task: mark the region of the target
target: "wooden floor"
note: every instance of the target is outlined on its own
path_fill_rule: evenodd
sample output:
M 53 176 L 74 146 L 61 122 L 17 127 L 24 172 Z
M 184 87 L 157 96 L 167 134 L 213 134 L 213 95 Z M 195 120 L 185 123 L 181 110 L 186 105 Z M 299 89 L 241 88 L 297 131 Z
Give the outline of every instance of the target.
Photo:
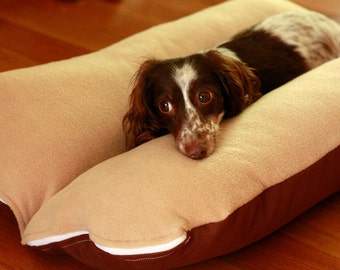
M 188 1 L 178 0 L 164 1 L 142 0 L 81 0 L 77 1 L 37 0 L 0 0 L 0 71 L 32 66 L 84 54 L 104 47 L 151 26 L 178 18 L 222 1 L 218 0 L 202 0 Z M 189 270 L 200 269 L 309 269 L 340 269 L 340 194 L 338 193 L 313 208 L 272 235 L 250 246 L 232 254 L 183 269 Z M 0 269 L 38 269 L 87 269 L 82 265 L 67 256 L 50 256 L 20 245 L 20 237 L 15 219 L 8 207 L 0 203 Z M 311 8 L 316 8 L 340 21 L 340 2 L 336 0 L 295 0 Z

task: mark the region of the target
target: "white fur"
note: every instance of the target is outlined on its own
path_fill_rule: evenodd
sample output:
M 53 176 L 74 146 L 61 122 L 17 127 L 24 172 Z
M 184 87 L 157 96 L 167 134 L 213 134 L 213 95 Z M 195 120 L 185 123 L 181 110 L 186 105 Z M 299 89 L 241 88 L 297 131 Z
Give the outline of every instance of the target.
M 193 106 L 191 102 L 190 103 L 189 92 L 190 84 L 193 80 L 197 78 L 197 74 L 190 64 L 186 63 L 180 68 L 176 68 L 174 75 L 174 78 L 176 82 L 180 88 L 181 89 L 185 104 L 186 109 L 193 108 Z
M 255 27 L 254 30 L 265 30 L 278 37 L 287 44 L 296 46 L 298 51 L 306 60 L 309 68 L 313 68 L 325 62 L 335 58 L 340 57 L 340 25 L 334 21 L 319 13 L 302 9 L 300 10 L 295 10 L 282 13 L 269 17 Z
M 173 76 L 176 82 L 180 88 L 184 99 L 186 116 L 183 120 L 182 126 L 176 139 L 178 148 L 182 153 L 186 154 L 186 146 L 193 142 L 205 144 L 208 156 L 213 152 L 215 144 L 215 137 L 217 132 L 219 128 L 219 124 L 223 116 L 223 113 L 217 117 L 217 119 L 212 118 L 207 120 L 202 120 L 194 105 L 192 103 L 189 96 L 190 86 L 191 82 L 197 78 L 197 74 L 194 68 L 188 63 L 186 63 L 181 67 L 176 69 Z

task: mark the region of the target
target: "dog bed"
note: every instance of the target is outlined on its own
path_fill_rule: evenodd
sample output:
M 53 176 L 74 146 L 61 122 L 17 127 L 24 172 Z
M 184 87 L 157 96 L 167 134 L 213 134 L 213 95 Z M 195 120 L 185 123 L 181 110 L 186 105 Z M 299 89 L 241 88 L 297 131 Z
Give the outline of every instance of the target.
M 132 76 L 142 62 L 149 57 L 164 58 L 177 57 L 210 48 L 224 41 L 237 32 L 275 13 L 302 7 L 285 0 L 239 0 L 229 1 L 175 21 L 154 27 L 97 52 L 72 59 L 0 74 L 1 135 L 0 140 L 0 200 L 11 208 L 17 219 L 22 238 L 22 243 L 50 253 L 66 253 L 96 269 L 166 269 L 195 263 L 236 250 L 256 241 L 276 230 L 312 206 L 340 189 L 340 147 L 340 90 L 340 59 L 334 60 L 307 73 L 266 95 L 239 115 L 222 123 L 216 150 L 209 158 L 197 161 L 185 157 L 175 149 L 173 138 L 169 135 L 149 142 L 128 152 L 124 152 L 125 145 L 121 127 L 121 120 L 127 108 Z

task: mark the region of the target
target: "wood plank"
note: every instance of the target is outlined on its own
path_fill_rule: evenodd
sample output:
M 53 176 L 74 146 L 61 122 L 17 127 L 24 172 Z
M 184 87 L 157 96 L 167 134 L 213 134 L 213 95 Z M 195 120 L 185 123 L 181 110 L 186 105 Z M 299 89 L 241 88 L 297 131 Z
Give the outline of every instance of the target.
M 313 207 L 313 211 L 308 211 L 303 215 L 289 224 L 289 226 L 286 226 L 280 231 L 285 235 L 291 239 L 299 242 L 323 253 L 326 253 L 336 258 L 340 261 L 340 213 L 333 211 L 332 209 L 326 208 L 326 203 Z
M 40 62 L 34 60 L 29 58 L 24 55 L 16 53 L 9 49 L 3 48 L 0 47 L 0 72 L 9 70 L 14 69 L 21 68 L 29 66 L 33 66 L 39 64 Z
M 166 1 L 147 1 L 135 0 L 115 1 L 95 0 L 69 1 L 4 0 L 0 2 L 0 35 L 7 38 L 1 39 L 0 48 L 15 52 L 33 60 L 37 60 L 41 63 L 64 59 L 100 49 L 131 35 L 155 25 L 184 16 L 214 4 L 222 2 L 224 0 L 197 0 L 189 5 L 180 0 Z M 13 63 L 8 63 L 12 60 L 7 58 L 0 64 L 0 71 L 31 65 L 26 62 L 18 63 L 19 58 L 14 57 Z
M 193 265 L 188 266 L 180 268 L 177 268 L 177 270 L 241 270 L 242 268 L 237 267 L 222 258 L 217 258 L 213 259 L 200 263 Z
M 109 2 L 107 1 L 95 1 L 85 0 L 67 4 L 56 1 L 41 1 L 42 3 L 33 0 L 25 1 L 17 1 L 21 4 L 13 5 L 11 0 L 2 0 L 0 3 L 0 18 L 16 24 L 24 26 L 36 32 L 47 33 L 53 37 L 90 50 L 97 50 L 154 25 L 181 17 L 207 6 L 203 1 L 199 1 L 193 5 L 187 5 L 180 0 L 166 1 L 159 2 L 149 1 L 146 5 L 143 1 L 125 0 L 123 5 L 118 1 Z M 216 3 L 222 2 L 222 0 L 210 0 L 209 5 Z M 176 13 L 170 11 L 176 9 Z
M 28 59 L 30 59 L 37 63 L 59 60 L 88 53 L 90 51 L 83 48 L 72 45 L 51 37 L 47 35 L 32 31 L 24 27 L 0 20 L 0 31 L 6 38 L 0 39 L 0 47 L 24 56 Z
M 254 270 L 262 269 L 301 270 L 340 269 L 340 263 L 339 259 L 317 250 L 287 237 L 280 232 L 276 232 L 268 237 L 248 247 L 224 257 L 225 261 L 243 269 Z

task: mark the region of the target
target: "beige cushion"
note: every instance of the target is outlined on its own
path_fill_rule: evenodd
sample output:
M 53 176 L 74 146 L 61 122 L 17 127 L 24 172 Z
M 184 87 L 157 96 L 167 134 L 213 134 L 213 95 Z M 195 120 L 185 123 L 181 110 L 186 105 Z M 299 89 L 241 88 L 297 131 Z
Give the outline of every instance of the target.
M 148 57 L 158 57 L 163 58 L 184 55 L 212 47 L 244 28 L 257 22 L 271 14 L 294 7 L 295 5 L 281 1 L 275 4 L 265 1 L 255 4 L 248 0 L 222 4 L 186 18 L 150 29 L 95 53 L 68 60 L 26 69 L 0 73 L 0 104 L 1 108 L 0 123 L 1 127 L 0 146 L 1 151 L 0 160 L 0 196 L 13 210 L 17 218 L 21 232 L 41 204 L 92 166 L 108 158 L 123 152 L 125 147 L 121 126 L 121 119 L 127 108 L 131 79 L 140 63 Z M 247 11 L 249 5 L 256 5 L 250 16 Z

